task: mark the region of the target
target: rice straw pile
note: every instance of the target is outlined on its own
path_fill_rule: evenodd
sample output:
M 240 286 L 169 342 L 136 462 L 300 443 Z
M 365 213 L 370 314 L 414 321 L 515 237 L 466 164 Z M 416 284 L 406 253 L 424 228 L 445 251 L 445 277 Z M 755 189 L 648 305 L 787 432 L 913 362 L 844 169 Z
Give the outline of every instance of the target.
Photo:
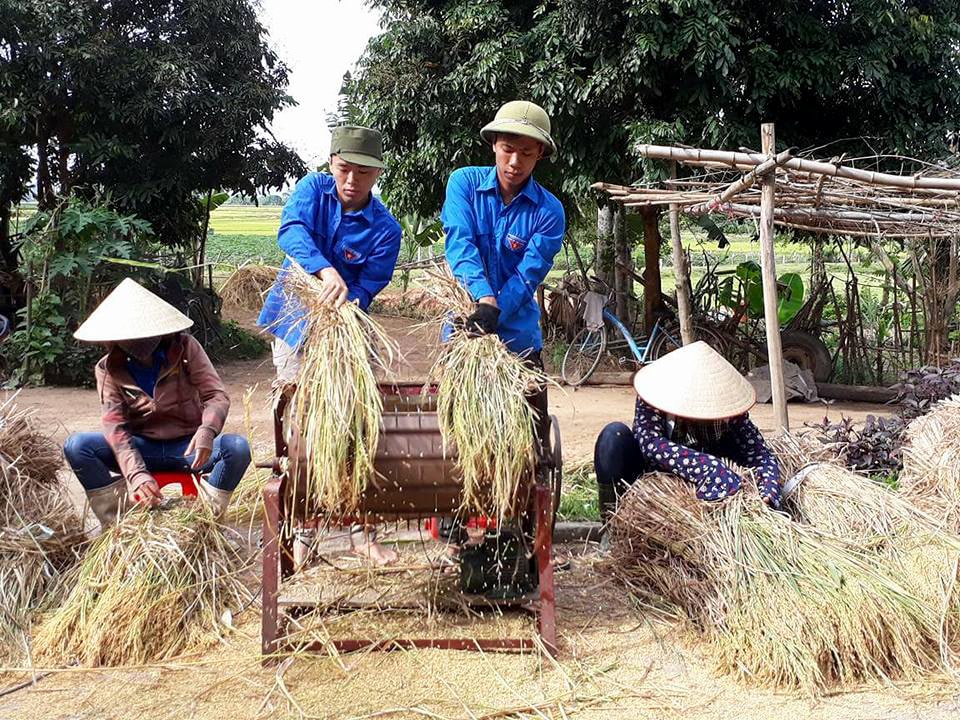
M 945 669 L 949 659 L 943 648 L 947 591 L 935 582 L 908 578 L 907 552 L 913 544 L 891 555 L 874 544 L 863 547 L 853 538 L 878 526 L 862 522 L 869 509 L 853 519 L 849 539 L 765 508 L 749 482 L 743 492 L 719 505 L 697 501 L 693 489 L 675 476 L 656 474 L 641 477 L 621 500 L 620 508 L 612 521 L 612 569 L 639 597 L 664 598 L 681 610 L 710 641 L 722 669 L 764 684 L 799 689 L 810 694 L 820 694 L 834 685 L 873 680 L 910 679 Z M 826 506 L 826 499 L 802 509 L 810 519 Z M 829 512 L 815 520 L 835 522 L 840 513 Z M 949 549 L 953 540 L 942 534 L 938 536 Z M 912 514 L 902 507 L 890 515 Z M 809 500 L 818 493 L 811 487 L 805 498 Z
M 900 486 L 905 493 L 949 522 L 955 531 L 960 532 L 960 396 L 955 396 L 939 402 L 926 414 L 911 421 L 906 430 L 906 443 L 903 447 L 903 470 L 900 475 Z
M 39 663 L 62 664 L 74 661 L 86 666 L 118 666 L 163 661 L 220 634 L 223 613 L 239 611 L 250 599 L 241 579 L 248 562 L 235 540 L 228 539 L 204 503 L 194 501 L 170 502 L 166 509 L 130 511 L 118 524 L 94 540 L 80 563 L 68 575 L 65 582 L 70 591 L 62 605 L 44 618 L 34 634 L 34 657 Z
M 59 447 L 35 427 L 30 414 L 19 410 L 10 400 L 0 407 L 0 660 L 19 665 L 29 658 L 29 628 L 32 616 L 41 602 L 57 596 L 62 573 L 76 560 L 76 547 L 83 539 L 82 520 L 58 483 L 56 472 L 62 461 Z
M 464 331 L 455 329 L 448 342 L 443 343 L 431 374 L 438 380 L 437 411 L 440 428 L 446 447 L 455 447 L 459 466 L 463 479 L 463 509 L 504 518 L 512 514 L 521 482 L 533 476 L 536 461 L 535 412 L 525 395 L 549 381 L 543 373 L 525 364 L 522 358 L 510 352 L 495 334 L 472 339 Z M 443 323 L 451 317 L 465 317 L 473 313 L 474 302 L 445 265 L 443 272 L 429 272 L 424 286 L 444 309 Z
M 278 268 L 255 264 L 242 264 L 223 282 L 219 289 L 218 293 L 225 304 L 252 311 L 259 311 L 263 304 L 264 297 L 273 285 L 277 277 Z
M 354 303 L 347 303 L 338 308 L 319 303 L 323 283 L 295 263 L 284 274 L 283 281 L 286 295 L 299 301 L 306 310 L 306 327 L 302 349 L 302 363 L 292 404 L 291 421 L 307 451 L 302 473 L 295 473 L 295 486 L 304 481 L 305 487 L 294 487 L 295 497 L 305 496 L 314 506 L 349 511 L 356 509 L 368 484 L 375 477 L 374 460 L 381 426 L 382 404 L 375 367 L 386 368 L 396 354 L 396 346 L 381 327 Z

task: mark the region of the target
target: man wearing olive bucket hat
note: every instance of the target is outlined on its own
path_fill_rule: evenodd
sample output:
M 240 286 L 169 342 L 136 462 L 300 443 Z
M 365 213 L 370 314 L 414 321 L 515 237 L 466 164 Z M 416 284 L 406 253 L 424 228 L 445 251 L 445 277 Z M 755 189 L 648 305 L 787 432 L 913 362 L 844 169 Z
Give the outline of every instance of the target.
M 595 448 L 595 463 L 602 520 L 607 521 L 615 509 L 617 496 L 643 473 L 658 470 L 678 475 L 693 485 L 699 498 L 706 501 L 718 501 L 737 493 L 741 487 L 741 478 L 720 459 L 727 458 L 755 472 L 760 495 L 769 506 L 778 508 L 781 495 L 780 467 L 747 413 L 756 401 L 754 387 L 728 362 L 706 342 L 698 341 L 672 352 L 637 372 L 633 380 L 638 397 L 632 430 L 620 421 L 607 425 L 598 438 Z
M 230 497 L 251 461 L 248 442 L 243 436 L 220 434 L 231 404 L 222 382 L 200 344 L 185 331 L 193 321 L 128 277 L 118 285 L 75 332 L 76 339 L 107 345 L 108 353 L 97 363 L 95 371 L 102 412 L 103 432 L 82 432 L 71 435 L 64 445 L 65 457 L 85 490 L 91 509 L 103 527 L 112 525 L 129 500 L 151 506 L 158 504 L 163 496 L 151 472 L 193 472 L 203 475 L 198 488 L 200 496 L 221 517 L 226 511 Z
M 551 268 L 565 231 L 565 214 L 561 203 L 532 177 L 539 159 L 552 157 L 557 151 L 546 111 L 529 101 L 512 101 L 503 105 L 492 121 L 480 130 L 481 138 L 491 146 L 495 159 L 495 166 L 459 168 L 450 175 L 441 216 L 446 236 L 445 253 L 453 274 L 476 302 L 473 313 L 461 320 L 470 335 L 497 334 L 511 351 L 527 358 L 530 363 L 542 369 L 541 351 L 543 345 L 536 291 Z M 544 442 L 549 428 L 545 387 L 531 400 L 540 415 L 538 433 Z

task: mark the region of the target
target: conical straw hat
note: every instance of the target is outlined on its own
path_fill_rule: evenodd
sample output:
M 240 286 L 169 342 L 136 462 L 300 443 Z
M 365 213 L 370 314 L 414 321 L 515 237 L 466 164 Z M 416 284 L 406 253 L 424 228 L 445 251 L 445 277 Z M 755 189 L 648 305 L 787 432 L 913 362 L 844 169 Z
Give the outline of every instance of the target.
M 733 417 L 747 412 L 756 402 L 755 391 L 749 382 L 732 365 L 707 343 L 698 341 L 674 351 L 638 371 L 634 377 L 634 386 L 637 393 L 648 404 L 666 413 L 680 417 L 699 420 L 718 420 Z
M 100 304 L 74 333 L 74 337 L 81 341 L 94 342 L 113 342 L 165 335 L 184 330 L 192 326 L 193 321 L 174 307 L 130 278 L 125 278 Z

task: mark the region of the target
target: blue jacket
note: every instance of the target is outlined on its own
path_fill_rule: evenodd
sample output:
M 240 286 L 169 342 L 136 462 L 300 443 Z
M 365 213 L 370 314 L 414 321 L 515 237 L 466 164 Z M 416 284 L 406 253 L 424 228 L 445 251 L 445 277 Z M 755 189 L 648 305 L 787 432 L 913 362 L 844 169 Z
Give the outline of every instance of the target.
M 544 281 L 561 246 L 565 228 L 565 215 L 561 203 L 531 177 L 510 204 L 505 206 L 500 197 L 495 167 L 467 167 L 456 170 L 450 176 L 441 217 L 446 235 L 445 253 L 453 273 L 475 300 L 485 296 L 495 296 L 500 310 L 498 333 L 512 352 L 539 351 L 543 344 L 539 322 L 540 314 L 535 295 L 537 287 Z
M 332 265 L 347 284 L 349 301 L 355 301 L 366 311 L 372 300 L 390 281 L 398 258 L 401 242 L 401 226 L 376 196 L 360 211 L 343 213 L 334 179 L 324 173 L 311 173 L 299 181 L 284 207 L 278 237 L 278 245 L 287 255 L 277 281 L 268 295 L 257 323 L 294 347 L 299 346 L 305 326 L 302 307 L 296 299 L 286 297 L 282 285 L 283 269 L 290 267 L 290 259 L 296 260 L 307 272 L 314 274 Z

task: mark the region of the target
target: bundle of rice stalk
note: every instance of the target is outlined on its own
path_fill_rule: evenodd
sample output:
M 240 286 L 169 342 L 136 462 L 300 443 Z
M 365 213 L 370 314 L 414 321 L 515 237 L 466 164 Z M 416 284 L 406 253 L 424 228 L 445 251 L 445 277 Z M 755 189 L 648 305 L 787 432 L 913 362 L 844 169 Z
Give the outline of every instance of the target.
M 534 475 L 536 459 L 535 411 L 527 399 L 528 394 L 549 381 L 546 375 L 509 351 L 496 334 L 473 338 L 461 329 L 454 329 L 448 341 L 443 343 L 430 375 L 438 380 L 437 411 L 441 433 L 446 447 L 455 447 L 458 465 L 463 477 L 463 504 L 465 510 L 503 517 L 513 514 L 520 484 Z M 466 317 L 473 312 L 474 302 L 445 265 L 442 271 L 428 272 L 423 285 L 445 310 L 439 321 L 446 323 L 452 317 Z
M 745 676 L 758 683 L 799 689 L 815 695 L 839 683 L 917 677 L 924 672 L 941 670 L 942 605 L 913 593 L 883 556 L 767 509 L 750 485 L 734 498 L 716 505 L 696 504 L 694 490 L 673 476 L 658 474 L 641 477 L 626 495 L 612 523 L 613 571 L 646 594 L 661 594 L 682 609 L 709 639 L 722 669 Z
M 941 608 L 911 593 L 898 576 L 874 554 L 790 520 L 782 514 L 769 512 L 754 497 L 738 496 L 721 508 L 717 518 L 717 532 L 710 535 L 716 541 L 726 615 L 713 638 L 721 668 L 767 684 L 797 688 L 813 695 L 837 684 L 896 678 L 915 679 L 928 672 L 944 670 L 941 655 Z
M 802 479 L 789 497 L 785 498 L 784 507 L 792 516 L 819 529 L 856 543 L 863 548 L 881 548 L 902 537 L 943 533 L 943 529 L 937 521 L 915 505 L 905 496 L 880 483 L 835 464 L 820 462 L 807 465 L 801 472 Z
M 15 394 L 0 406 L 0 459 L 9 464 L 15 465 L 19 476 L 31 479 L 34 487 L 57 485 L 57 472 L 63 464 L 63 458 L 60 446 L 37 428 L 30 411 L 22 410 L 15 405 Z M 4 495 L 0 494 L 0 502 L 4 500 Z
M 29 655 L 29 627 L 33 614 L 41 603 L 57 596 L 62 573 L 75 561 L 77 546 L 84 541 L 82 519 L 58 483 L 56 472 L 61 463 L 60 448 L 35 427 L 30 413 L 21 411 L 9 400 L 0 410 L 0 655 L 13 664 L 25 662 Z
M 218 635 L 225 611 L 238 611 L 249 598 L 241 578 L 249 563 L 239 546 L 227 537 L 203 503 L 184 501 L 157 510 L 128 512 L 118 525 L 105 532 L 92 543 L 84 558 L 65 578 L 69 593 L 61 606 L 48 614 L 35 630 L 33 646 L 35 662 L 43 664 L 59 664 L 74 661 L 86 666 L 116 666 L 165 660 Z
M 324 283 L 295 264 L 283 274 L 285 293 L 300 302 L 292 313 L 306 307 L 306 327 L 301 354 L 302 360 L 290 416 L 293 433 L 298 431 L 306 453 L 295 476 L 295 494 L 318 507 L 351 511 L 358 506 L 363 493 L 375 474 L 374 463 L 382 417 L 382 400 L 375 368 L 386 369 L 397 351 L 396 346 L 381 327 L 354 303 L 347 303 L 336 309 L 320 301 Z
M 0 529 L 0 660 L 5 664 L 23 664 L 29 657 L 29 631 L 34 615 L 42 605 L 49 604 L 62 596 L 62 575 L 75 562 L 82 537 L 76 530 L 81 526 L 78 517 L 73 528 L 52 528 L 45 524 L 50 519 L 42 518 L 24 527 Z
M 218 293 L 225 304 L 252 311 L 258 311 L 262 307 L 265 294 L 271 289 L 277 277 L 278 268 L 255 264 L 245 264 L 239 266 L 220 286 Z
M 955 396 L 939 402 L 928 413 L 913 420 L 906 428 L 906 443 L 903 447 L 903 469 L 900 475 L 900 486 L 905 493 L 919 498 L 939 498 L 946 502 L 955 504 L 960 503 L 960 396 Z

